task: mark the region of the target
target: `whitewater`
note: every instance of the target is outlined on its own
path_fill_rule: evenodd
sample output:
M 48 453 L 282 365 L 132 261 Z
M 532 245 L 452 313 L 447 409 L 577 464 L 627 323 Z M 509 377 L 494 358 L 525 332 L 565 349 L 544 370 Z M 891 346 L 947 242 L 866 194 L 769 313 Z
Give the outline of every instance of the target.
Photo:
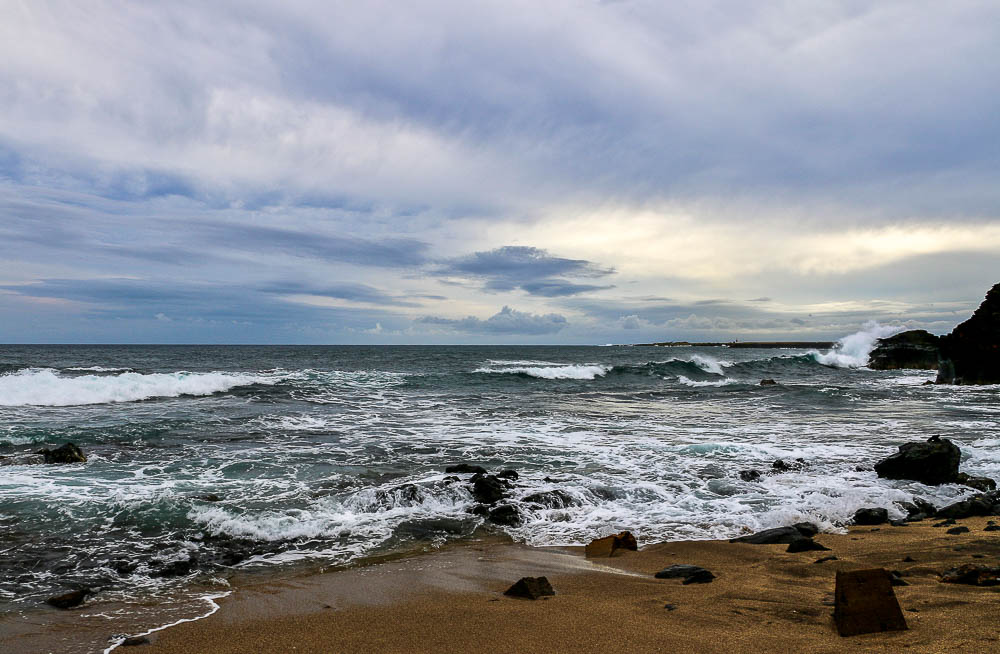
M 645 541 L 722 538 L 805 519 L 837 531 L 860 506 L 889 506 L 894 518 L 903 515 L 897 504 L 918 496 L 940 505 L 968 495 L 971 489 L 878 479 L 870 466 L 901 443 L 938 434 L 959 443 L 968 474 L 1000 478 L 1000 388 L 926 386 L 934 371 L 872 371 L 865 365 L 876 340 L 899 330 L 871 323 L 830 351 L 688 347 L 306 347 L 0 346 L 0 531 L 0 611 L 27 611 L 66 586 L 100 588 L 88 604 L 96 615 L 167 601 L 181 608 L 148 628 L 205 613 L 206 598 L 225 592 L 232 575 L 353 564 L 385 555 L 416 553 L 493 531 L 532 545 L 579 544 L 627 528 Z M 446 473 L 457 462 L 514 472 L 508 498 L 521 520 L 508 526 L 487 523 L 471 491 L 468 473 Z M 40 465 L 34 451 L 73 441 L 89 456 L 86 464 Z M 807 462 L 793 471 L 772 468 L 776 459 Z M 760 481 L 744 481 L 740 471 L 759 470 Z

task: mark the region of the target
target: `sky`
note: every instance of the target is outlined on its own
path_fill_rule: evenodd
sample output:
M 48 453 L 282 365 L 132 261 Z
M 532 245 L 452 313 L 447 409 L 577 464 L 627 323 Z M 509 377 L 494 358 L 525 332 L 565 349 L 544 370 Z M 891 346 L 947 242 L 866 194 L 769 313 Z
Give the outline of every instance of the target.
M 987 1 L 668 2 L 575 0 L 390 3 L 318 1 L 64 2 L 0 0 L 0 343 L 68 343 L 597 344 L 684 340 L 837 339 L 871 320 L 946 333 L 970 315 L 1000 276 L 1000 5 Z

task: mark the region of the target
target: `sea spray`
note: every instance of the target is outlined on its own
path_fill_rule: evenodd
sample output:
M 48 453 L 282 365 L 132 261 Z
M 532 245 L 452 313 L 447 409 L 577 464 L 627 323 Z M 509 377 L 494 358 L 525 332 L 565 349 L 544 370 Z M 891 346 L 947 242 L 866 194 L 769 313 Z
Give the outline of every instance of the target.
M 875 321 L 868 321 L 863 326 L 862 330 L 840 339 L 835 347 L 826 353 L 820 353 L 814 350 L 810 352 L 817 362 L 825 365 L 843 368 L 857 368 L 866 366 L 871 352 L 879 339 L 886 338 L 903 331 L 904 327 L 892 325 L 882 325 Z

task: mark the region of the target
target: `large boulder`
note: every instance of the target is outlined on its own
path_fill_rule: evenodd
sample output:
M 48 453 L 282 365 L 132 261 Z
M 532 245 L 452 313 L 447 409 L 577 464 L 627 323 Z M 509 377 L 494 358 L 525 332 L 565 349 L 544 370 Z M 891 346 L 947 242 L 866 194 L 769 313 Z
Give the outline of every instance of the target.
M 874 467 L 878 477 L 882 478 L 918 481 L 930 485 L 937 485 L 956 482 L 961 454 L 960 449 L 949 440 L 934 436 L 924 442 L 907 443 L 899 446 L 899 452 L 876 463 Z
M 1000 284 L 995 284 L 987 294 L 984 301 L 970 319 L 960 324 L 949 334 L 940 338 L 940 354 L 941 360 L 937 382 L 941 384 L 1000 384 Z
M 912 330 L 900 333 L 888 338 L 880 339 L 875 348 L 869 355 L 868 367 L 877 370 L 908 369 L 916 369 L 937 370 L 939 362 L 939 337 L 924 330 Z

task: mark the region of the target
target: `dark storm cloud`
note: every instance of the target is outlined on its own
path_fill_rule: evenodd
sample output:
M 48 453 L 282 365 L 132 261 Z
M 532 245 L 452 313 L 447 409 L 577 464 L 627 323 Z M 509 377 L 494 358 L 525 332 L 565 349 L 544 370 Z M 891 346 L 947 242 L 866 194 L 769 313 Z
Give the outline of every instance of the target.
M 449 261 L 437 269 L 437 275 L 479 280 L 486 290 L 500 292 L 520 289 L 532 295 L 551 297 L 569 296 L 613 287 L 588 284 L 579 284 L 563 278 L 568 277 L 598 278 L 613 274 L 615 270 L 586 260 L 557 257 L 540 248 L 523 246 L 504 246 L 493 250 L 478 252 Z
M 453 331 L 475 334 L 500 335 L 542 335 L 556 333 L 567 327 L 569 321 L 563 316 L 555 313 L 542 315 L 518 311 L 505 305 L 498 313 L 484 320 L 471 316 L 461 319 L 456 319 L 428 316 L 417 319 L 420 324 L 446 328 Z

